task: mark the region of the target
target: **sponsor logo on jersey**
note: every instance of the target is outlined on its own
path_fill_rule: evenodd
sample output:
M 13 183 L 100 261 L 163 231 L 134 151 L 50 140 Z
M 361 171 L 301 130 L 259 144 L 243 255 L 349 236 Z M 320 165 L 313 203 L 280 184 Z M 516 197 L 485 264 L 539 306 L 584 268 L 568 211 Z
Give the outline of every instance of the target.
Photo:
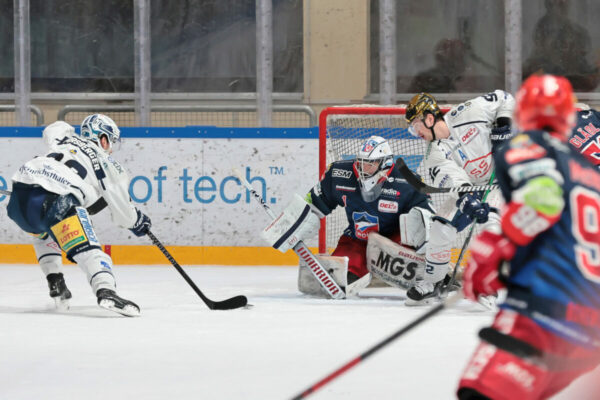
M 337 177 L 345 179 L 349 179 L 352 175 L 352 171 L 334 168 L 333 170 L 332 168 L 332 177 Z
M 385 195 L 395 197 L 400 197 L 400 192 L 394 189 L 389 188 L 385 188 L 383 189 L 382 190 L 382 194 Z
M 379 231 L 378 217 L 371 215 L 366 212 L 353 212 L 352 217 L 354 224 L 355 235 L 358 239 L 367 240 L 370 233 Z
M 380 212 L 387 213 L 395 213 L 398 211 L 399 207 L 398 202 L 394 201 L 383 200 L 379 200 L 378 205 L 378 209 Z
M 518 182 L 522 181 L 534 176 L 541 175 L 549 176 L 558 182 L 563 183 L 563 178 L 556 168 L 556 161 L 551 159 L 542 159 L 523 164 L 519 164 L 509 167 L 508 171 L 509 175 L 513 181 Z
M 468 143 L 475 137 L 479 134 L 479 130 L 477 127 L 473 126 L 474 127 L 470 127 L 467 131 L 461 138 L 461 142 L 466 144 L 467 143 Z
M 539 145 L 535 143 L 531 143 L 526 145 L 517 147 L 510 148 L 506 153 L 505 156 L 506 161 L 510 164 L 518 163 L 525 160 L 542 158 L 547 153 L 545 149 Z
M 353 187 L 338 185 L 336 185 L 335 188 L 336 190 L 341 191 L 348 191 L 355 192 L 357 188 Z

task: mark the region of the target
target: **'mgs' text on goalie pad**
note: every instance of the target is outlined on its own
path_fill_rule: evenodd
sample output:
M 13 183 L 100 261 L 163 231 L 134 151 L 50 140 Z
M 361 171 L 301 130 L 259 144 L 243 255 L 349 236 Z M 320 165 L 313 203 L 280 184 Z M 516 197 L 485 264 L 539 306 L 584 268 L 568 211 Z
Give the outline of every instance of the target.
M 417 276 L 422 276 L 425 264 L 425 259 L 410 248 L 401 245 L 376 233 L 370 233 L 367 248 L 367 267 L 372 275 L 392 286 L 406 289 L 414 285 Z

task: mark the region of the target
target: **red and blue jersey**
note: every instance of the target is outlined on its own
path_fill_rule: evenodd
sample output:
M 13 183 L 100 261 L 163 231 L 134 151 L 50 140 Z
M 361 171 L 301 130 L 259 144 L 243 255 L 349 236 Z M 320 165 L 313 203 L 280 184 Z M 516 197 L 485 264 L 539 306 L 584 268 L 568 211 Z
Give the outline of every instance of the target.
M 592 109 L 577 112 L 577 120 L 576 125 L 568 142 L 581 153 L 594 165 L 598 168 L 600 168 L 600 112 Z
M 380 196 L 372 202 L 365 202 L 360 193 L 359 183 L 353 168 L 353 161 L 349 160 L 333 162 L 327 170 L 318 184 L 310 190 L 310 195 L 313 203 L 323 214 L 328 215 L 338 206 L 344 207 L 348 222 L 344 235 L 367 241 L 369 233 L 376 232 L 387 237 L 399 233 L 399 215 L 409 212 L 413 207 L 419 207 L 431 210 L 428 197 L 418 192 L 406 181 L 398 170 L 393 167 L 387 179 L 383 184 Z
M 600 348 L 600 172 L 574 147 L 562 142 L 543 131 L 529 131 L 519 135 L 494 155 L 497 179 L 507 204 L 514 201 L 515 192 L 537 177 L 549 177 L 561 186 L 564 205 L 558 216 L 548 219 L 506 213 L 503 217 L 503 229 L 509 237 L 523 238 L 529 235 L 527 240 L 523 240 L 510 264 L 510 269 L 506 278 L 508 292 L 507 301 L 500 307 L 514 310 L 530 318 L 544 328 L 578 345 Z M 507 232 L 504 219 L 510 217 L 512 221 L 508 226 L 521 232 Z

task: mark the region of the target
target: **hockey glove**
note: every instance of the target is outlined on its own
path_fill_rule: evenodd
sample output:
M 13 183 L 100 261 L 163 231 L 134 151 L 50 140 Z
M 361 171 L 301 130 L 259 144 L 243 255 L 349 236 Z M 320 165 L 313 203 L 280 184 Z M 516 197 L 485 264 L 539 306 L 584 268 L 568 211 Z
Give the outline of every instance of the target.
M 510 125 L 503 125 L 505 126 L 495 127 L 491 129 L 490 138 L 492 145 L 493 150 L 495 151 L 497 147 L 508 141 L 513 136 Z
M 505 286 L 499 278 L 500 272 L 500 268 L 504 262 L 513 258 L 516 250 L 515 244 L 502 234 L 497 234 L 490 231 L 485 231 L 476 237 L 470 248 L 471 256 L 467 264 L 463 277 L 463 290 L 465 297 L 476 302 L 480 295 L 485 296 L 497 294 L 498 290 Z M 505 272 L 502 276 L 508 275 Z
M 467 193 L 461 197 L 457 200 L 456 205 L 462 213 L 478 223 L 484 223 L 488 221 L 488 215 L 490 211 L 490 208 L 488 204 L 480 201 L 477 196 L 471 193 Z
M 146 215 L 136 208 L 137 216 L 137 220 L 132 228 L 130 228 L 130 231 L 139 237 L 146 235 L 150 229 L 152 224 L 150 218 Z

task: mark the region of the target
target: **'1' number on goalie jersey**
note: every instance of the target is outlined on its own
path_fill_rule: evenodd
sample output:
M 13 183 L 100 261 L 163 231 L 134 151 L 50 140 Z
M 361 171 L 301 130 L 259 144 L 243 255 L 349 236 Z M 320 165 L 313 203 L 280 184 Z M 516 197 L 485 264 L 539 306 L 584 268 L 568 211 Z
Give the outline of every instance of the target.
M 573 220 L 573 233 L 578 242 L 575 247 L 576 263 L 586 278 L 595 282 L 600 282 L 600 194 L 578 186 L 571 191 L 571 212 Z

